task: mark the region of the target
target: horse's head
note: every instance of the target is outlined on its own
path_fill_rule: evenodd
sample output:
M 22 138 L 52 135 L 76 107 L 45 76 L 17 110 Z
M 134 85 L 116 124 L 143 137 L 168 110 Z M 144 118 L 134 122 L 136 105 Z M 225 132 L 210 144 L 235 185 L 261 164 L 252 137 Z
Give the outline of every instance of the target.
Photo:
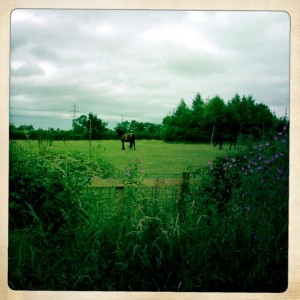
M 117 128 L 119 129 L 116 129 L 116 132 L 119 137 L 121 137 L 124 133 L 121 129 Z

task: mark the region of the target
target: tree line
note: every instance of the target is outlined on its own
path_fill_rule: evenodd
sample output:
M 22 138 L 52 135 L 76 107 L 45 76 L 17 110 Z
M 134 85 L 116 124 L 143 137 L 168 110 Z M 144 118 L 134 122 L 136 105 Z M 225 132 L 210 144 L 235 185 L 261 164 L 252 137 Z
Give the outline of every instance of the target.
M 17 128 L 14 124 L 10 124 L 10 139 L 26 139 L 39 140 L 43 139 L 52 140 L 89 140 L 112 139 L 118 139 L 115 129 L 119 128 L 126 132 L 134 132 L 137 139 L 161 139 L 168 142 L 199 142 L 210 143 L 222 136 L 222 139 L 229 140 L 234 136 L 241 136 L 259 140 L 266 137 L 279 128 L 287 124 L 287 117 L 279 118 L 270 110 L 268 106 L 262 103 L 256 103 L 255 99 L 251 96 L 241 96 L 237 94 L 226 103 L 219 95 L 204 100 L 198 92 L 189 107 L 183 98 L 172 112 L 164 117 L 161 124 L 156 124 L 148 122 L 139 122 L 135 120 L 118 122 L 114 130 L 107 128 L 107 122 L 105 122 L 95 114 L 91 113 L 72 119 L 72 130 L 63 130 L 51 128 L 44 130 L 40 128 L 36 130 L 32 125 L 22 125 Z
M 268 106 L 262 103 L 256 103 L 252 96 L 241 96 L 237 93 L 227 103 L 218 95 L 210 99 L 203 100 L 198 92 L 192 102 L 191 108 L 187 104 L 183 98 L 174 111 L 163 119 L 162 124 L 162 130 L 161 135 L 163 140 L 168 141 L 210 142 L 221 136 L 225 140 L 229 140 L 234 136 L 239 136 L 250 137 L 255 140 L 259 140 L 268 136 L 278 128 L 287 122 L 286 117 L 282 118 L 277 118 L 275 114 L 271 112 Z
M 11 123 L 9 126 L 10 139 L 15 140 L 23 140 L 27 139 L 36 140 L 46 140 L 50 141 L 57 140 L 90 140 L 113 139 L 120 139 L 116 134 L 116 129 L 119 128 L 127 132 L 134 132 L 137 139 L 161 139 L 161 124 L 156 124 L 148 122 L 139 122 L 135 120 L 130 121 L 125 121 L 118 123 L 114 129 L 107 128 L 107 122 L 105 122 L 95 114 L 90 113 L 87 115 L 82 115 L 72 121 L 72 130 L 67 130 L 55 129 L 50 127 L 46 130 L 41 128 L 35 129 L 33 125 L 23 125 L 17 126 Z

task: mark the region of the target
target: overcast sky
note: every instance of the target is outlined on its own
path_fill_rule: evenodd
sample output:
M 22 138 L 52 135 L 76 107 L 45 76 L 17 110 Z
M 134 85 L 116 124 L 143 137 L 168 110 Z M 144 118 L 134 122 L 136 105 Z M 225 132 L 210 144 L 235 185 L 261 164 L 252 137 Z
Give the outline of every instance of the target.
M 289 46 L 290 22 L 289 15 L 283 12 L 246 12 L 119 10 L 29 10 L 20 9 L 13 11 L 11 17 L 10 122 L 18 126 L 22 124 L 31 124 L 36 128 L 71 129 L 75 104 L 76 117 L 91 112 L 107 123 L 111 129 L 121 120 L 161 123 L 163 118 L 174 110 L 182 98 L 189 106 L 198 91 L 204 100 L 218 95 L 228 102 L 236 93 L 242 95 L 252 95 L 257 103 L 263 102 L 280 117 L 285 115 L 285 110 L 289 108 Z

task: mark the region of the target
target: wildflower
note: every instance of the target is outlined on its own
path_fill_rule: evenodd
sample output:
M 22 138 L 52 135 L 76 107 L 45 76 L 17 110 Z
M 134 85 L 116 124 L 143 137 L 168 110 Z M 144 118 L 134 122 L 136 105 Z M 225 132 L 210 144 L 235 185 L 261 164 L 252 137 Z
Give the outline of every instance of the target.
M 257 158 L 260 160 L 262 160 L 262 156 L 261 155 Z
M 250 210 L 250 206 L 249 205 L 245 205 L 244 207 L 244 211 L 247 212 L 251 211 Z
M 140 170 L 141 174 L 144 174 L 144 169 L 142 169 Z
M 211 172 L 213 170 L 215 169 L 212 167 L 210 167 Z
M 270 144 L 271 143 L 267 142 L 265 144 L 266 147 L 270 146 Z
M 236 162 L 236 158 L 232 158 L 232 162 Z
M 208 161 L 208 165 L 212 165 L 214 163 L 212 161 Z
M 242 197 L 244 198 L 248 196 L 249 194 L 248 190 L 247 192 L 242 193 Z
M 285 143 L 286 141 L 285 137 L 283 140 L 282 138 L 282 142 Z
M 274 139 L 275 141 L 278 140 L 278 136 L 275 136 Z
M 128 172 L 126 175 L 126 176 L 131 177 L 131 173 Z
M 283 174 L 283 171 L 279 168 L 277 168 L 277 172 L 280 174 Z

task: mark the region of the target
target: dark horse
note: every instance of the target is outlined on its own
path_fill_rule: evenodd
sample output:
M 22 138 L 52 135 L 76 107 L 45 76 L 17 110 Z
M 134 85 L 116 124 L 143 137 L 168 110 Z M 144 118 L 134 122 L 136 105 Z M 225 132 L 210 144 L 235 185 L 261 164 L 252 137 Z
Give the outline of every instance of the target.
M 118 136 L 120 137 L 122 145 L 122 150 L 125 150 L 124 144 L 125 142 L 129 142 L 130 143 L 129 147 L 131 150 L 133 145 L 135 151 L 135 134 L 133 133 L 123 133 L 125 132 L 120 129 L 117 129 L 116 131 Z
M 223 149 L 223 144 L 224 140 L 226 140 L 230 142 L 230 146 L 229 149 L 231 150 L 233 145 L 234 150 L 235 149 L 237 142 L 239 134 L 238 132 L 227 133 L 217 132 L 214 139 L 215 140 L 214 147 L 216 147 L 219 143 L 219 149 Z
M 224 135 L 224 134 L 219 131 L 217 131 L 214 138 L 215 141 L 214 146 L 215 148 L 219 143 L 219 149 L 223 149 Z

